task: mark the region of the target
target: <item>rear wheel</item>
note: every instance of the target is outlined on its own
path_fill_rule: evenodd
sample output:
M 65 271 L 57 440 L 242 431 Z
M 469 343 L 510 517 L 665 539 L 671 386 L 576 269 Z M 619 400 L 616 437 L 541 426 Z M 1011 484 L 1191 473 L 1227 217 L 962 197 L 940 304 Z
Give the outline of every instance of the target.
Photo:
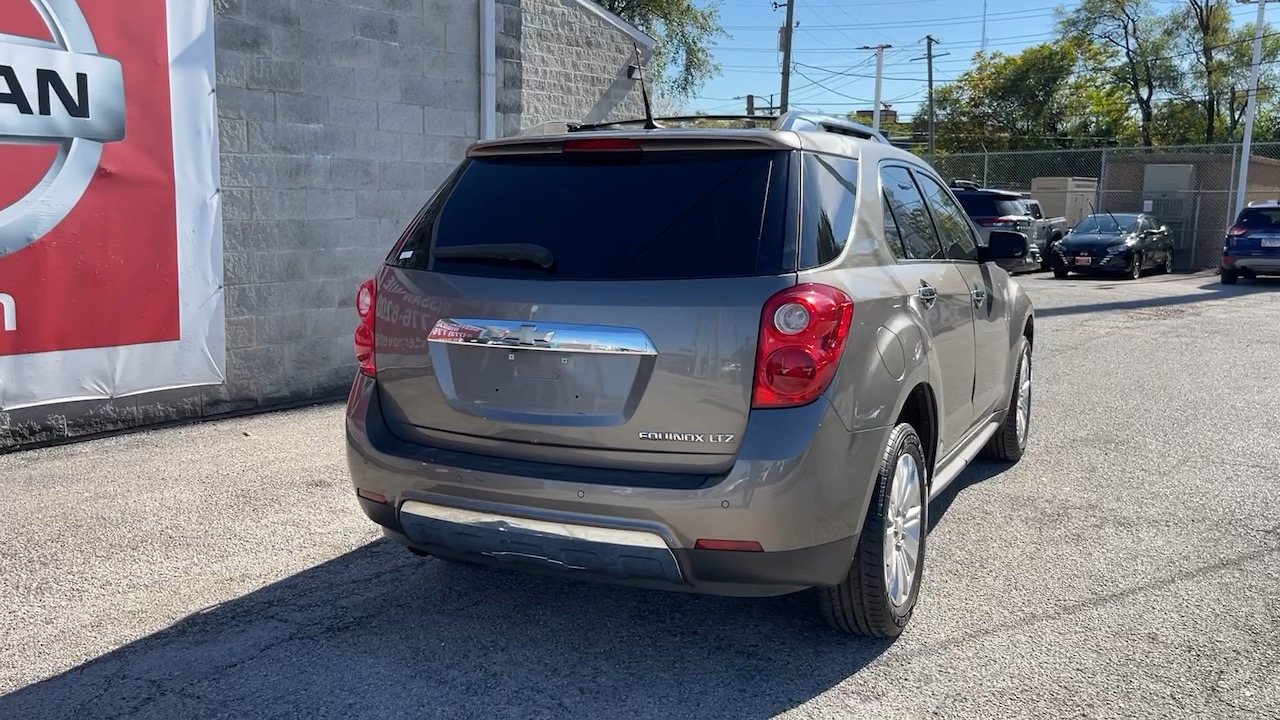
M 1161 270 L 1162 274 L 1170 274 L 1173 270 L 1173 256 L 1172 252 L 1166 253 L 1164 262 Z
M 1032 369 L 1031 346 L 1024 336 L 1019 341 L 1018 360 L 1015 370 L 1009 406 L 1002 424 L 983 450 L 984 457 L 1009 462 L 1018 462 L 1025 451 L 1028 441 L 1031 416 L 1032 382 L 1033 376 Z
M 1239 273 L 1235 270 L 1224 270 L 1221 271 L 1220 280 L 1222 284 L 1231 285 L 1235 285 L 1239 278 Z
M 886 638 L 899 636 L 913 615 L 923 573 L 927 523 L 927 469 L 919 436 L 910 424 L 900 423 L 891 431 L 878 468 L 875 492 L 849 572 L 841 583 L 833 587 L 815 589 L 819 610 L 829 625 L 843 633 Z

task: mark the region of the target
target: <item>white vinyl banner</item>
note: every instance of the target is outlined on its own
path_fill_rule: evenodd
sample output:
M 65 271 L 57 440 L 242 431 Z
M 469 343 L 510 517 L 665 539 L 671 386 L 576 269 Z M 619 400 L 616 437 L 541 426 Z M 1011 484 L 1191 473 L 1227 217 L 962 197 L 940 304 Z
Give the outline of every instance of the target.
M 0 410 L 78 400 L 114 398 L 158 390 L 221 383 L 225 378 L 224 296 L 213 29 L 213 0 L 129 0 L 127 13 L 119 3 L 90 0 L 0 0 Z

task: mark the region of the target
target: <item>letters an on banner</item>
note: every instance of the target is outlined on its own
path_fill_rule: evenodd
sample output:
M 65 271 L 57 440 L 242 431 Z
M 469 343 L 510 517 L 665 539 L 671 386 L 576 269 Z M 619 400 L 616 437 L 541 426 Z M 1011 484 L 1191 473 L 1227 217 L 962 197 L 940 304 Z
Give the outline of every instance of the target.
M 127 14 L 117 4 L 78 0 L 0 0 L 0 174 L 0 410 L 76 400 L 120 397 L 156 390 L 222 382 L 224 361 L 220 202 L 218 194 L 211 0 L 131 0 Z

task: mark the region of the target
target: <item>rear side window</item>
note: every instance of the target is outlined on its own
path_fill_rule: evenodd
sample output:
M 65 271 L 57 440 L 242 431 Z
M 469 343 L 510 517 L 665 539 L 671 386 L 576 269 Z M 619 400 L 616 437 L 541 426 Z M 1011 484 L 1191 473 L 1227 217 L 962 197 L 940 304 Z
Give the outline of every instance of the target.
M 909 173 L 904 167 L 888 166 L 881 169 L 882 185 L 893 212 L 907 258 L 944 260 L 941 244 L 923 198 Z
M 1271 230 L 1280 229 L 1280 208 L 1246 208 L 1241 214 L 1237 224 L 1251 230 L 1259 230 L 1264 229 Z
M 478 158 L 468 161 L 449 186 L 432 201 L 391 262 L 405 268 L 475 276 L 558 280 L 687 279 L 777 274 L 795 266 L 783 259 L 789 154 L 770 150 L 575 153 Z
M 855 160 L 834 156 L 803 153 L 803 212 L 800 268 L 805 269 L 819 266 L 832 262 L 839 256 L 847 242 L 853 227 L 858 165 Z
M 968 192 L 970 193 L 957 193 L 957 198 L 967 214 L 972 218 L 989 218 L 1009 216 L 1020 216 L 1028 214 L 1027 209 L 1016 199 L 993 194 Z

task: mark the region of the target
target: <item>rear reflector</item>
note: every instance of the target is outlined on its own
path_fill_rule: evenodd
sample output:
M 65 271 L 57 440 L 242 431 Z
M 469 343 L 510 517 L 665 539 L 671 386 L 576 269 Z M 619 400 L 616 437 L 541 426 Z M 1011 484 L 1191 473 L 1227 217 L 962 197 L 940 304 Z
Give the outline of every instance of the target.
M 759 542 L 755 541 L 731 540 L 709 539 L 698 539 L 695 544 L 695 549 L 706 550 L 733 551 L 763 552 L 763 549 Z
M 566 140 L 561 148 L 567 152 L 580 151 L 584 152 L 595 151 L 623 151 L 640 150 L 641 148 L 637 141 L 625 138 L 596 138 L 592 139 Z
M 388 498 L 384 495 L 376 492 L 364 489 L 357 489 L 357 494 L 361 497 L 380 504 L 389 504 Z

